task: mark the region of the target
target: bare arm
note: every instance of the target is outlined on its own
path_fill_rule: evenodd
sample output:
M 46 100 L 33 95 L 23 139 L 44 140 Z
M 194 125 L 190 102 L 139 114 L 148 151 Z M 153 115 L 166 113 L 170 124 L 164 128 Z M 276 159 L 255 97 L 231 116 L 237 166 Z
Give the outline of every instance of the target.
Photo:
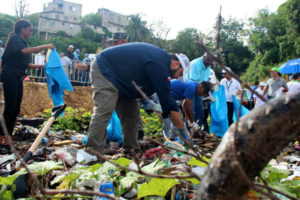
M 263 90 L 262 95 L 263 96 L 265 96 L 266 92 L 267 92 L 268 86 L 266 85 Z
M 33 69 L 42 68 L 45 66 L 43 65 L 35 64 L 29 63 L 27 70 L 28 69 Z
M 192 110 L 192 101 L 190 99 L 186 98 L 185 99 L 183 103 L 183 110 L 187 119 L 192 123 L 194 122 Z
M 184 124 L 183 120 L 182 120 L 179 112 L 177 111 L 171 111 L 170 114 L 170 116 L 169 116 L 173 124 L 179 129 L 180 129 L 184 128 Z
M 27 47 L 22 49 L 21 52 L 24 54 L 29 54 L 39 52 L 44 49 L 48 49 L 48 48 L 52 49 L 55 48 L 53 44 L 47 44 L 43 45 L 34 47 Z

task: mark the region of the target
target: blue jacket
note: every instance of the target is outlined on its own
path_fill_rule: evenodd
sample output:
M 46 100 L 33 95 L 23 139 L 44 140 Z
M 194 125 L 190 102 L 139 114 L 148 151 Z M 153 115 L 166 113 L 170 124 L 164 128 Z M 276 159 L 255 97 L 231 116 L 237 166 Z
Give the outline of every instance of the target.
M 130 43 L 108 48 L 104 50 L 96 56 L 98 66 L 103 75 L 118 89 L 119 98 L 140 98 L 141 96 L 132 83 L 134 80 L 140 88 L 149 96 L 156 92 L 159 98 L 162 108 L 164 117 L 167 117 L 171 111 L 178 111 L 177 105 L 171 94 L 170 81 L 170 73 L 171 55 L 162 49 L 150 44 L 144 43 Z

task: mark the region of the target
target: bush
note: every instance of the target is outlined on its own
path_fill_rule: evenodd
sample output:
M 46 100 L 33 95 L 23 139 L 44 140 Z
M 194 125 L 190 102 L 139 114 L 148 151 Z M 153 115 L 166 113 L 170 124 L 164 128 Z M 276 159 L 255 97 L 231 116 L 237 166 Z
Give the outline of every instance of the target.
M 67 107 L 64 112 L 62 117 L 60 117 L 55 121 L 51 127 L 51 129 L 56 131 L 59 130 L 67 130 L 65 129 L 80 131 L 84 131 L 88 129 L 91 118 L 91 112 L 86 111 L 84 108 L 74 109 L 71 107 Z M 44 112 L 43 117 L 48 118 L 52 117 L 51 116 L 51 109 L 46 109 Z

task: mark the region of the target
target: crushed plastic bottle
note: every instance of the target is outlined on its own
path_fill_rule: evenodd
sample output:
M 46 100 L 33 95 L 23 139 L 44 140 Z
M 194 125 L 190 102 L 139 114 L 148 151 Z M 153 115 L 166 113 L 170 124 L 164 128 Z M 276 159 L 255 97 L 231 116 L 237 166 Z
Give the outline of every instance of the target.
M 111 182 L 106 182 L 98 181 L 97 183 L 96 181 L 95 187 L 97 190 L 108 195 L 114 196 L 114 190 L 113 183 Z M 95 198 L 95 195 L 93 199 L 94 200 L 110 200 L 107 198 L 99 196 Z

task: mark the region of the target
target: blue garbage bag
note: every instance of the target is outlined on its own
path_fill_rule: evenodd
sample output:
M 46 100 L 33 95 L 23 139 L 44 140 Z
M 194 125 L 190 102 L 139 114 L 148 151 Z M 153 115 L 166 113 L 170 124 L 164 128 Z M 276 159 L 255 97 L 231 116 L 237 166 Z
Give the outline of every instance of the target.
M 106 127 L 107 129 L 107 140 L 115 142 L 118 142 L 119 144 L 123 144 L 123 137 L 121 124 L 116 112 L 115 110 L 112 114 L 112 116 Z
M 73 92 L 73 89 L 69 79 L 61 63 L 61 61 L 59 55 L 56 50 L 57 49 L 53 49 L 46 64 L 46 69 L 47 83 L 49 95 L 52 98 L 54 106 L 64 104 L 63 95 L 64 97 L 64 90 L 68 90 L 72 92 Z
M 233 121 L 236 122 L 237 120 L 238 113 L 240 104 L 240 102 L 233 96 L 234 111 L 233 116 Z M 244 116 L 245 115 L 250 112 L 246 107 L 242 105 L 241 108 L 240 117 Z
M 216 135 L 220 137 L 223 137 L 228 128 L 228 119 L 227 112 L 228 114 L 226 99 L 225 94 L 225 90 L 223 85 L 219 85 L 219 88 L 214 90 L 212 95 L 215 99 L 217 101 L 211 102 L 210 108 L 211 114 L 210 133 L 214 133 Z

